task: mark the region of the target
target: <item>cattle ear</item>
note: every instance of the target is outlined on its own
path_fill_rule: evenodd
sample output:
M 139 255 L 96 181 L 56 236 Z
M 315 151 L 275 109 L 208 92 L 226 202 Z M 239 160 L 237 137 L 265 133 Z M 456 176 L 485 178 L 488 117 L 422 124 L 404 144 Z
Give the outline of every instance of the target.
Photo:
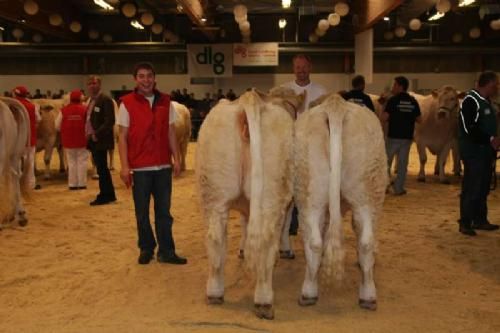
M 459 99 L 463 99 L 465 97 L 466 93 L 464 92 L 458 92 L 457 96 Z
M 438 90 L 433 90 L 431 93 L 434 98 L 437 98 L 438 96 Z

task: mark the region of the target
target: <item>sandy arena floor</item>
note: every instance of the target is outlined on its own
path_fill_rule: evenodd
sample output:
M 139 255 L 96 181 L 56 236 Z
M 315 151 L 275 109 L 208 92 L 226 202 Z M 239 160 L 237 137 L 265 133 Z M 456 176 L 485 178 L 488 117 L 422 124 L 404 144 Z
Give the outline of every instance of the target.
M 500 232 L 481 232 L 476 238 L 467 238 L 457 232 L 459 182 L 454 178 L 451 185 L 441 185 L 431 176 L 425 184 L 416 182 L 418 158 L 413 148 L 407 185 L 408 195 L 401 197 L 388 196 L 378 230 L 379 250 L 376 267 L 379 306 L 377 312 L 367 312 L 357 306 L 357 290 L 360 277 L 356 264 L 355 239 L 346 220 L 346 279 L 343 286 L 321 291 L 318 305 L 302 309 L 297 303 L 305 268 L 301 236 L 292 239 L 298 257 L 291 261 L 280 260 L 276 266 L 274 278 L 275 302 L 275 321 L 258 320 L 253 313 L 253 279 L 236 256 L 240 232 L 236 214 L 231 215 L 227 264 L 225 305 L 208 307 L 205 303 L 205 288 L 207 261 L 204 243 L 205 228 L 198 209 L 193 167 L 194 143 L 189 146 L 188 171 L 175 181 L 173 198 L 174 234 L 179 254 L 188 257 L 188 265 L 179 267 L 155 262 L 143 267 L 137 264 L 136 230 L 131 194 L 119 180 L 118 171 L 112 173 L 119 201 L 110 205 L 90 208 L 89 203 L 97 194 L 97 181 L 89 179 L 89 188 L 84 191 L 68 191 L 65 177 L 57 175 L 50 181 L 40 181 L 43 189 L 35 192 L 27 207 L 29 222 L 27 227 L 11 227 L 0 231 L 0 332 L 146 332 L 384 332 L 500 332 Z M 492 223 L 500 223 L 500 189 L 490 195 L 490 219 Z M 430 174 L 434 158 L 427 168 Z M 52 162 L 55 175 L 57 162 Z

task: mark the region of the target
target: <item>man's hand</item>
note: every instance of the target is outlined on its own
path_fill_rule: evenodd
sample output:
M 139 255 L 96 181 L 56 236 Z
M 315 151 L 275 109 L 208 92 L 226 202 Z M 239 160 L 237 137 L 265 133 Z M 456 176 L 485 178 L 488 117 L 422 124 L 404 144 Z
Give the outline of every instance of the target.
M 181 171 L 181 167 L 179 162 L 178 161 L 174 159 L 173 164 L 173 173 L 175 177 L 179 176 Z
M 94 142 L 97 142 L 98 141 L 96 135 L 95 134 L 91 134 L 91 137 Z
M 133 187 L 133 179 L 131 170 L 128 168 L 122 168 L 120 172 L 120 177 L 126 186 L 128 188 L 130 188 L 132 185 Z
M 492 137 L 491 141 L 490 139 L 490 143 L 491 145 L 494 150 L 498 150 L 500 146 L 500 137 L 496 136 L 494 137 Z

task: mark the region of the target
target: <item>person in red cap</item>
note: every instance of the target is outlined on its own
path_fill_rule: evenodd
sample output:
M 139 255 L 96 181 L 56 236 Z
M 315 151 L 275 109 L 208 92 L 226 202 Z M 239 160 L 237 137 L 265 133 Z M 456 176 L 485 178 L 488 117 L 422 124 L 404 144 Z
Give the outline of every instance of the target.
M 27 162 L 29 166 L 29 183 L 30 187 L 37 190 L 41 188 L 41 185 L 36 184 L 36 180 L 34 168 L 35 164 L 36 140 L 37 137 L 36 128 L 37 123 L 42 119 L 39 113 L 39 105 L 36 105 L 27 99 L 29 92 L 25 86 L 19 86 L 13 89 L 13 95 L 19 102 L 23 104 L 27 111 L 29 116 L 30 126 L 30 139 L 27 156 Z
M 85 132 L 86 116 L 86 109 L 82 104 L 82 94 L 80 90 L 75 90 L 70 93 L 70 104 L 64 107 L 56 119 L 56 128 L 60 129 L 62 145 L 64 149 L 68 165 L 68 185 L 70 190 L 86 189 L 87 179 L 88 152 L 86 148 L 87 140 Z

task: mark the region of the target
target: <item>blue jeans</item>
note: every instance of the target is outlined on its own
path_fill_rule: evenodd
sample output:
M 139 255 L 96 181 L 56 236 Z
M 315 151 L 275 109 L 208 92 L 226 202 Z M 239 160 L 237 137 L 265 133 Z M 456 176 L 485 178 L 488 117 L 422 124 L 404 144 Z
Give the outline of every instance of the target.
M 172 171 L 170 167 L 165 169 L 150 171 L 134 171 L 133 176 L 133 182 L 134 184 L 132 189 L 137 223 L 138 239 L 138 245 L 141 251 L 153 253 L 158 242 L 158 253 L 164 255 L 171 255 L 175 253 L 175 246 L 172 234 L 172 229 L 173 219 L 170 212 L 172 185 Z M 150 223 L 149 212 L 150 200 L 152 194 L 154 201 L 155 230 L 157 243 L 156 243 Z
M 390 178 L 390 169 L 394 156 L 397 155 L 397 175 L 393 185 L 394 192 L 397 194 L 402 193 L 405 189 L 404 189 L 407 172 L 408 163 L 410 148 L 412 143 L 412 139 L 403 139 L 387 138 L 386 146 L 388 161 L 388 172 Z

